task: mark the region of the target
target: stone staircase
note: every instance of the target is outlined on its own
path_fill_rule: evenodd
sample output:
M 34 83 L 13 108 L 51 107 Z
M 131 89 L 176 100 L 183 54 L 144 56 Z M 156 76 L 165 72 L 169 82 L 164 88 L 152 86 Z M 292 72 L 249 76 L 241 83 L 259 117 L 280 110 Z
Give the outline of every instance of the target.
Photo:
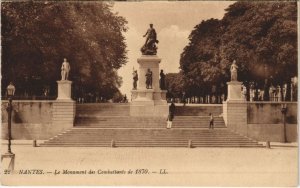
M 222 104 L 191 104 L 193 105 L 181 106 L 176 106 L 176 115 L 179 116 L 209 116 L 209 113 L 211 113 L 215 116 L 222 114 L 223 110 Z
M 166 118 L 152 117 L 141 117 L 119 116 L 89 116 L 91 115 L 81 116 L 80 115 L 76 117 L 75 123 L 76 127 L 87 128 L 166 128 Z M 175 128 L 208 128 L 209 124 L 209 116 L 175 116 L 172 127 Z M 214 122 L 215 128 L 226 128 L 222 117 L 214 117 Z
M 87 104 L 77 104 L 76 107 L 76 117 L 81 116 L 79 117 L 90 116 L 96 116 L 94 117 L 101 116 L 129 116 L 130 114 L 130 107 L 129 103 L 91 103 Z
M 232 132 L 226 129 L 216 129 L 212 130 L 204 129 L 129 129 L 113 129 L 91 128 L 81 128 L 75 127 L 45 142 L 40 146 L 57 147 L 128 147 L 261 147 L 258 143 L 247 138 Z
M 176 115 L 173 121 L 172 129 L 166 129 L 166 118 L 150 117 L 129 117 L 129 110 L 130 106 L 127 104 L 83 104 L 76 106 L 76 111 L 75 126 L 71 129 L 56 136 L 41 144 L 41 146 L 54 147 L 260 147 L 263 146 L 250 139 L 236 133 L 232 132 L 226 128 L 223 118 L 219 116 L 222 112 L 222 106 L 210 106 L 208 110 L 206 107 L 198 106 L 195 107 L 187 106 L 176 107 Z M 215 130 L 208 130 L 209 121 L 208 113 L 213 113 L 215 117 Z

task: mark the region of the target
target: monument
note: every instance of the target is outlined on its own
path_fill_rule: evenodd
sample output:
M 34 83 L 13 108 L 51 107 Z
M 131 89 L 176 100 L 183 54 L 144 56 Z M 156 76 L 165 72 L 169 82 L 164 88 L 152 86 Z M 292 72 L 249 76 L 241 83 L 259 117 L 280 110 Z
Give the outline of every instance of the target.
M 53 130 L 66 130 L 72 128 L 74 124 L 75 113 L 76 111 L 76 106 L 75 101 L 72 100 L 71 95 L 71 91 L 72 81 L 69 81 L 69 75 L 71 68 L 69 63 L 65 57 L 61 67 L 61 80 L 57 81 L 58 87 L 58 95 L 56 101 L 53 105 L 52 118 Z
M 147 37 L 145 43 L 141 48 L 142 56 L 137 59 L 139 66 L 138 75 L 140 75 L 137 88 L 131 91 L 132 95 L 132 100 L 130 108 L 130 116 L 163 116 L 167 117 L 168 113 L 168 107 L 166 99 L 166 95 L 167 91 L 160 89 L 159 78 L 159 64 L 161 60 L 157 55 L 157 48 L 156 44 L 158 43 L 156 32 L 154 28 L 152 23 L 144 36 Z
M 61 67 L 61 80 L 56 82 L 58 83 L 58 95 L 57 100 L 66 101 L 72 101 L 71 96 L 71 87 L 72 81 L 70 81 L 68 80 L 70 69 L 70 65 L 66 58 L 65 57 Z
M 234 60 L 230 68 L 231 76 L 231 81 L 227 82 L 228 88 L 228 94 L 227 99 L 223 104 L 223 116 L 226 126 L 229 126 L 234 129 L 236 126 L 241 125 L 246 125 L 247 115 L 247 108 L 246 97 L 243 96 L 245 91 L 246 90 L 242 90 L 243 87 L 241 82 L 238 81 L 238 67 L 235 60 Z

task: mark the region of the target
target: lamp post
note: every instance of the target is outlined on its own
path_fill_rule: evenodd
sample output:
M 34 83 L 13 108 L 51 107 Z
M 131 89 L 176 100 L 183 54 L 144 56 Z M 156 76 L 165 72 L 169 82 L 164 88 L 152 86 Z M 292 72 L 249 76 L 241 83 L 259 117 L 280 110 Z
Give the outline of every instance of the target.
M 281 106 L 281 110 L 283 117 L 283 127 L 284 131 L 283 129 L 284 135 L 284 143 L 287 143 L 286 127 L 286 118 L 287 108 L 286 104 L 282 104 Z
M 8 105 L 7 109 L 8 115 L 8 154 L 12 154 L 11 149 L 11 124 L 12 108 L 12 99 L 14 95 L 15 91 L 15 87 L 12 83 L 11 81 L 7 88 L 7 94 L 9 102 Z

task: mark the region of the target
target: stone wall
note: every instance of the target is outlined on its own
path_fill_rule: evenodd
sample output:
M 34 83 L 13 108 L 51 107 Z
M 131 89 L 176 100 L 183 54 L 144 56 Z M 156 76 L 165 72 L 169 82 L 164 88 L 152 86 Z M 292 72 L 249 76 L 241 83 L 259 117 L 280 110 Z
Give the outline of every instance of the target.
M 72 128 L 74 120 L 75 114 L 75 103 L 71 101 L 71 102 L 45 101 L 36 101 L 13 100 L 12 123 L 12 139 L 48 139 L 52 137 L 65 130 Z M 8 104 L 8 101 L 1 101 L 2 133 L 2 139 L 7 139 L 7 123 L 8 121 L 6 108 Z
M 287 124 L 297 124 L 297 103 L 295 102 L 290 102 L 282 103 L 284 102 L 279 103 L 265 102 L 249 102 L 247 105 L 248 120 L 247 121 L 248 124 L 281 124 L 283 119 L 283 117 L 281 111 L 281 105 L 284 104 L 287 106 L 287 110 L 286 119 Z
M 283 142 L 284 140 L 284 129 L 283 124 L 247 124 L 246 130 L 247 129 L 248 130 L 246 135 L 245 136 L 252 138 L 259 141 L 264 141 Z M 286 125 L 286 129 L 287 141 L 290 142 L 297 142 L 298 135 L 297 128 L 297 124 L 288 124 Z
M 236 102 L 225 102 L 223 105 L 223 116 L 227 127 L 231 129 L 236 132 L 259 141 L 271 141 L 282 142 L 284 139 L 284 134 L 283 117 L 281 112 L 281 108 L 282 104 L 287 104 L 287 109 L 286 124 L 287 140 L 291 142 L 296 142 L 298 138 L 297 125 L 297 102 Z

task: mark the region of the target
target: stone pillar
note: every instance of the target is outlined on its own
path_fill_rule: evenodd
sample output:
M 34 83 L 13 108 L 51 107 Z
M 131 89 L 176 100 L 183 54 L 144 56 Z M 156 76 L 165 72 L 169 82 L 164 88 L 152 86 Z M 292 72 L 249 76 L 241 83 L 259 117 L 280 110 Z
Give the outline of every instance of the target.
M 232 82 L 227 82 L 228 88 L 228 96 L 227 100 L 223 103 L 223 116 L 226 126 L 231 129 L 242 134 L 247 135 L 247 102 L 245 98 L 243 97 L 242 88 L 242 82 L 234 81 L 230 81 Z
M 60 80 L 62 81 L 57 81 L 58 85 L 58 95 L 57 100 L 72 101 L 71 96 L 71 87 L 72 81 L 64 80 Z
M 159 86 L 159 64 L 162 60 L 155 55 L 143 55 L 142 57 L 137 59 L 139 66 L 139 78 L 137 90 L 132 90 L 132 100 L 130 110 L 130 116 L 168 116 L 168 107 L 166 99 L 166 91 L 161 90 Z M 148 69 L 152 70 L 152 89 L 146 89 L 146 78 L 145 76 Z
M 54 129 L 58 131 L 61 131 L 69 129 L 73 127 L 74 125 L 74 121 L 76 110 L 76 103 L 71 98 L 71 87 L 72 81 L 66 80 L 59 80 L 61 81 L 57 81 L 58 85 L 58 96 L 56 100 L 53 104 L 52 124 L 52 129 Z
M 247 124 L 247 105 L 246 101 L 242 101 L 227 101 L 223 103 L 223 115 L 225 123 L 227 127 L 235 129 L 240 129 L 236 126 L 242 127 L 240 126 L 246 126 Z
M 74 122 L 76 110 L 76 105 L 75 101 L 69 100 L 71 101 L 66 101 L 58 100 L 54 102 L 53 103 L 52 124 L 52 127 L 53 131 L 58 130 L 55 132 L 61 132 L 69 129 L 73 127 L 74 126 Z

